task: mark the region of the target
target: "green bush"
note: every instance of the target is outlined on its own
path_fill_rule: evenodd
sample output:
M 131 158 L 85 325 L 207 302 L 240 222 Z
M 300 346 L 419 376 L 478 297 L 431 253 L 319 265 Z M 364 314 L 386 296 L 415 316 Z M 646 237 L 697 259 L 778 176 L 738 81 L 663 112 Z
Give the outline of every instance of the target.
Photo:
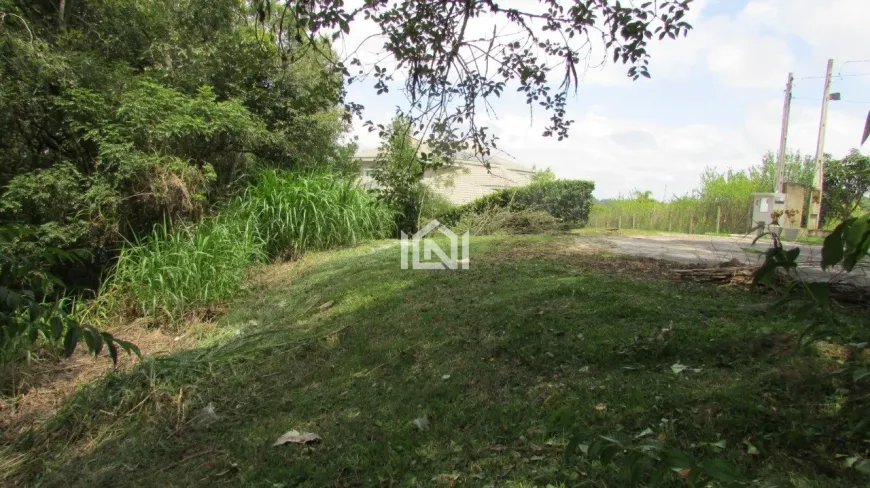
M 330 174 L 302 176 L 268 170 L 234 203 L 216 217 L 195 225 L 157 226 L 150 237 L 133 243 L 122 251 L 113 275 L 102 294 L 105 300 L 123 297 L 108 304 L 110 308 L 131 310 L 136 314 L 150 316 L 162 322 L 172 322 L 181 319 L 186 311 L 231 298 L 245 286 L 246 275 L 251 264 L 265 262 L 268 258 L 296 256 L 304 252 L 352 244 L 365 239 L 383 238 L 391 233 L 392 214 L 370 194 L 350 181 Z
M 421 189 L 420 198 L 421 204 L 419 212 L 418 228 L 424 226 L 433 219 L 437 219 L 455 209 L 456 205 L 452 203 L 444 196 L 438 193 L 421 183 Z
M 578 180 L 556 180 L 532 184 L 524 187 L 509 188 L 497 191 L 454 209 L 443 216 L 444 223 L 456 223 L 466 214 L 482 214 L 493 208 L 503 208 L 513 212 L 528 210 L 542 211 L 572 226 L 583 227 L 587 222 L 592 202 L 593 182 Z

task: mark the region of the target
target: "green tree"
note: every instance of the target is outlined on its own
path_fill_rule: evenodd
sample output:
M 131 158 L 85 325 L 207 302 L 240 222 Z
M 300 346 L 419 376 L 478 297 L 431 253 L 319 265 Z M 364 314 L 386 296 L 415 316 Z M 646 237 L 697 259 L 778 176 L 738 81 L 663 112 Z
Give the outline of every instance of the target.
M 413 234 L 418 230 L 418 222 L 425 190 L 421 180 L 428 165 L 417 151 L 421 144 L 410 136 L 411 125 L 408 119 L 398 115 L 393 121 L 391 127 L 383 138 L 376 161 L 376 171 L 373 176 L 378 185 L 377 191 L 380 199 L 395 211 L 397 231 Z
M 557 177 L 550 167 L 543 170 L 537 171 L 533 174 L 531 179 L 531 183 L 541 183 L 543 184 L 550 183 L 557 180 Z
M 36 230 L 27 239 L 43 246 L 92 249 L 117 247 L 124 239 L 147 233 L 156 222 L 195 219 L 242 188 L 262 168 L 305 169 L 321 166 L 336 167 L 347 161 L 347 148 L 337 142 L 347 127 L 346 114 L 337 103 L 343 89 L 342 75 L 330 69 L 334 56 L 327 40 L 319 38 L 304 46 L 292 39 L 299 29 L 285 21 L 282 33 L 259 25 L 260 14 L 249 3 L 233 0 L 68 0 L 61 20 L 56 2 L 0 0 L 0 131 L 4 135 L 0 144 L 0 222 L 30 225 Z M 79 270 L 93 270 L 87 284 L 93 286 L 104 262 L 83 263 Z
M 860 153 L 857 149 L 853 149 L 847 156 L 840 160 L 828 160 L 825 165 L 824 184 L 824 192 L 822 204 L 822 221 L 844 221 L 850 218 L 855 211 L 859 210 L 863 199 L 870 190 L 870 157 Z

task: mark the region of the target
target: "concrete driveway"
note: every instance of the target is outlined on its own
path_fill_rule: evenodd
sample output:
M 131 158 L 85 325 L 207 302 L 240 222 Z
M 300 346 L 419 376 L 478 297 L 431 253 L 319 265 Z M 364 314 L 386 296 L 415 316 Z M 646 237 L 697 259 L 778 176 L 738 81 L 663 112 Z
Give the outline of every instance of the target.
M 748 265 L 760 265 L 764 259 L 763 253 L 772 245 L 770 240 L 759 240 L 754 246 L 751 238 L 740 236 L 727 237 L 678 234 L 654 234 L 646 235 L 576 236 L 577 245 L 584 246 L 604 247 L 615 253 L 654 258 L 689 264 L 717 264 L 735 259 Z M 825 271 L 821 270 L 821 246 L 786 243 L 785 248 L 799 247 L 801 251 L 799 257 L 798 273 L 812 281 L 838 281 L 870 286 L 870 266 L 865 262 L 848 274 L 839 269 Z

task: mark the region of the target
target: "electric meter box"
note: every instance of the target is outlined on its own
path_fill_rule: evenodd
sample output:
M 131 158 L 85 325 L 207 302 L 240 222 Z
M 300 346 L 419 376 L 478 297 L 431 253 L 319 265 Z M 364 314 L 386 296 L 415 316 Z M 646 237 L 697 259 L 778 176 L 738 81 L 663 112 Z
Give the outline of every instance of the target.
M 756 227 L 761 226 L 757 233 L 760 234 L 764 232 L 767 225 L 771 224 L 772 219 L 771 214 L 776 210 L 781 210 L 785 209 L 785 194 L 781 193 L 752 193 L 753 202 L 752 209 L 752 219 L 751 226 Z

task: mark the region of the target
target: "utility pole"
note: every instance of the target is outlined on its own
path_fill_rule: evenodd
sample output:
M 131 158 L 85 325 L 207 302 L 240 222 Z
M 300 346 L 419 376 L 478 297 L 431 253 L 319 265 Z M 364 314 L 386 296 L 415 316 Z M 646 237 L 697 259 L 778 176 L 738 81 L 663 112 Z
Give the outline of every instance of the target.
M 830 99 L 830 88 L 834 59 L 828 59 L 822 102 L 819 130 L 816 153 L 816 169 L 815 188 L 818 189 L 819 205 L 818 217 L 815 224 L 817 228 L 821 228 L 821 208 L 823 192 L 824 178 L 824 147 L 828 110 L 828 106 Z
M 793 83 L 794 78 L 793 73 L 789 73 L 785 93 L 782 117 L 780 143 L 777 160 L 776 180 L 774 190 L 775 193 L 783 193 L 784 171 L 787 139 Z

